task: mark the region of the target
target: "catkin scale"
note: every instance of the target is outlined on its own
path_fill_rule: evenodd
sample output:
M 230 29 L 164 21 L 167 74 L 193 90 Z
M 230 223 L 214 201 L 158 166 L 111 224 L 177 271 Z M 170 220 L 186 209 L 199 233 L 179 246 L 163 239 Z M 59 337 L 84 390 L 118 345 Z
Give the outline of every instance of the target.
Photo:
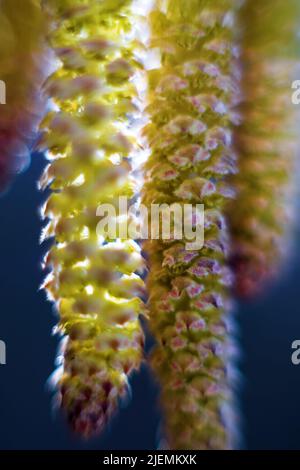
M 146 241 L 144 248 L 149 260 L 148 286 L 151 330 L 157 342 L 151 357 L 152 366 L 161 383 L 162 405 L 168 444 L 172 449 L 220 449 L 228 447 L 229 441 L 223 411 L 231 400 L 229 388 L 228 369 L 230 359 L 228 309 L 231 274 L 226 265 L 228 250 L 228 232 L 223 214 L 227 201 L 235 195 L 226 181 L 227 176 L 236 171 L 236 158 L 231 147 L 231 107 L 238 89 L 232 68 L 235 51 L 233 44 L 233 21 L 236 2 L 232 1 L 173 0 L 164 2 L 156 1 L 150 17 L 152 48 L 159 48 L 161 55 L 161 66 L 148 72 L 149 87 L 147 111 L 150 123 L 143 129 L 152 152 L 145 166 L 145 183 L 143 189 L 143 203 L 149 207 L 154 203 L 205 204 L 204 247 L 200 250 L 187 251 L 185 246 L 186 240 L 166 242 L 161 239 Z
M 44 1 L 44 7 L 52 21 L 49 40 L 59 60 L 58 68 L 46 82 L 45 89 L 52 99 L 53 106 L 42 123 L 43 134 L 39 142 L 40 148 L 47 148 L 50 162 L 40 180 L 41 189 L 50 185 L 52 193 L 42 209 L 42 215 L 49 220 L 43 231 L 42 239 L 55 236 L 55 243 L 45 258 L 44 267 L 51 270 L 44 283 L 49 298 L 55 302 L 60 317 L 58 331 L 65 336 L 60 354 L 62 358 L 61 374 L 57 378 L 60 401 L 74 430 L 86 437 L 99 433 L 117 408 L 119 399 L 127 393 L 128 377 L 132 371 L 139 368 L 143 357 L 143 335 L 138 316 L 145 311 L 143 303 L 144 285 L 139 273 L 143 272 L 144 264 L 139 245 L 129 239 L 108 239 L 105 233 L 98 233 L 96 211 L 99 204 L 108 203 L 115 205 L 119 196 L 135 197 L 136 187 L 135 179 L 130 176 L 130 156 L 137 146 L 136 139 L 130 135 L 130 127 L 137 109 L 134 103 L 137 93 L 132 78 L 139 65 L 135 58 L 135 50 L 138 46 L 131 34 L 133 18 L 131 0 L 79 1 Z

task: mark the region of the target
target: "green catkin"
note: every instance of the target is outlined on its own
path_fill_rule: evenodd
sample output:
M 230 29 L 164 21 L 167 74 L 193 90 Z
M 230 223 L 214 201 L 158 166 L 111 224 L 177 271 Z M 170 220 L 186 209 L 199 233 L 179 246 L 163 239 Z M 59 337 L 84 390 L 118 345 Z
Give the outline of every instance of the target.
M 143 335 L 138 316 L 144 309 L 140 296 L 144 291 L 144 284 L 138 273 L 144 269 L 144 265 L 139 246 L 130 239 L 110 239 L 104 231 L 97 230 L 96 208 L 101 204 L 110 203 L 118 208 L 118 196 L 133 198 L 136 190 L 135 180 L 130 176 L 131 153 L 137 150 L 137 143 L 130 130 L 138 107 L 134 102 L 138 94 L 132 79 L 136 69 L 141 66 L 135 58 L 135 51 L 139 46 L 131 33 L 134 20 L 131 0 L 49 0 L 44 2 L 44 9 L 53 21 L 49 39 L 59 60 L 58 68 L 46 83 L 45 88 L 54 104 L 42 123 L 43 135 L 39 146 L 47 149 L 50 162 L 40 180 L 41 189 L 50 186 L 52 192 L 42 211 L 44 217 L 49 220 L 41 238 L 55 237 L 55 242 L 45 259 L 44 266 L 51 271 L 44 283 L 49 298 L 55 302 L 60 318 L 58 330 L 64 337 L 61 354 L 63 361 L 57 379 L 61 404 L 73 429 L 86 437 L 101 431 L 117 407 L 118 401 L 127 391 L 129 374 L 140 366 L 143 355 Z
M 229 447 L 228 430 L 224 422 L 224 411 L 231 399 L 229 383 L 229 359 L 230 353 L 228 312 L 229 306 L 228 293 L 232 280 L 226 264 L 228 249 L 227 227 L 223 216 L 224 206 L 234 195 L 225 178 L 236 171 L 236 159 L 231 148 L 231 122 L 234 117 L 230 107 L 239 94 L 232 67 L 233 60 L 237 52 L 233 45 L 234 12 L 237 2 L 233 0 L 173 0 L 157 1 L 150 16 L 151 34 L 151 47 L 160 49 L 162 66 L 148 72 L 149 92 L 147 110 L 150 122 L 143 130 L 152 152 L 145 166 L 145 183 L 143 191 L 143 203 L 149 207 L 153 203 L 205 204 L 204 247 L 200 250 L 186 250 L 186 240 L 167 242 L 162 239 L 147 241 L 144 247 L 149 259 L 150 271 L 148 281 L 150 316 L 150 327 L 157 342 L 151 360 L 153 368 L 161 383 L 162 403 L 168 445 L 173 449 L 223 449 Z
M 232 237 L 232 264 L 236 274 L 236 292 L 242 296 L 250 296 L 262 291 L 266 283 L 281 271 L 282 262 L 288 253 L 292 231 L 295 186 L 293 180 L 296 170 L 296 154 L 298 141 L 296 127 L 300 117 L 297 108 L 291 101 L 292 91 L 291 87 L 299 61 L 299 33 L 300 5 L 298 0 L 267 0 L 263 2 L 256 0 L 246 1 L 241 11 L 241 54 L 243 69 L 241 86 L 243 95 L 240 111 L 243 123 L 236 128 L 235 139 L 236 149 L 240 157 L 239 172 L 232 181 L 237 190 L 238 196 L 228 208 L 228 214 Z

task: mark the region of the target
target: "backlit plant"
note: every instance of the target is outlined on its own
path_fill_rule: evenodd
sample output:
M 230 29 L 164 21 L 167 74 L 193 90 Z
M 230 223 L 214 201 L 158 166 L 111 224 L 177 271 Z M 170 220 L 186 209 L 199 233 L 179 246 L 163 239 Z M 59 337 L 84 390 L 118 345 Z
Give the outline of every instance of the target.
M 86 438 L 102 431 L 128 390 L 130 373 L 139 368 L 144 358 L 144 336 L 139 316 L 145 315 L 156 343 L 148 360 L 160 384 L 163 419 L 167 446 L 173 449 L 226 449 L 231 447 L 238 428 L 232 399 L 235 391 L 231 306 L 235 295 L 256 294 L 268 279 L 280 270 L 292 232 L 294 193 L 293 175 L 297 166 L 296 110 L 291 103 L 291 84 L 296 72 L 299 52 L 297 26 L 300 15 L 298 0 L 125 0 L 2 0 L 0 7 L 0 78 L 6 86 L 7 104 L 0 107 L 0 189 L 4 188 L 13 174 L 24 167 L 29 158 L 29 146 L 38 139 L 37 148 L 44 151 L 49 162 L 40 178 L 39 187 L 51 192 L 41 211 L 45 223 L 40 240 L 53 239 L 53 244 L 42 262 L 47 274 L 43 286 L 60 316 L 56 331 L 62 338 L 58 357 L 59 367 L 54 375 L 58 403 L 64 410 L 73 429 Z M 153 204 L 204 205 L 204 246 L 187 249 L 187 239 L 149 239 L 141 246 L 130 233 L 110 235 L 100 227 L 97 208 L 110 203 L 116 210 L 115 220 L 130 222 L 132 215 L 119 213 L 119 197 L 127 197 L 137 208 L 141 200 L 148 209 Z M 201 223 L 199 213 L 194 211 L 190 221 L 192 228 Z M 148 272 L 146 289 L 144 283 L 146 268 Z

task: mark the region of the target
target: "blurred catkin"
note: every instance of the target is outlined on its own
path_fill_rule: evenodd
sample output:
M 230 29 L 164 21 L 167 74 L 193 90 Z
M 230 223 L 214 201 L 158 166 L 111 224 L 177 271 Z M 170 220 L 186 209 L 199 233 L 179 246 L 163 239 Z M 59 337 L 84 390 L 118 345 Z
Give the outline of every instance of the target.
M 45 35 L 47 27 L 46 18 L 42 15 L 39 0 L 1 0 L 0 5 L 0 79 L 5 85 L 5 103 L 0 104 L 0 191 L 4 189 L 15 173 L 22 171 L 30 161 L 30 148 L 36 136 L 38 125 L 42 115 L 45 104 L 40 88 L 47 75 L 49 69 L 48 58 L 48 52 L 45 46 Z
M 292 225 L 295 218 L 293 211 L 295 200 L 296 150 L 299 139 L 296 132 L 296 126 L 299 121 L 299 112 L 291 100 L 292 93 L 291 86 L 296 71 L 299 66 L 299 34 L 300 4 L 298 0 L 247 0 L 240 12 L 241 35 L 241 54 L 243 70 L 241 84 L 243 97 L 239 112 L 243 121 L 236 129 L 234 140 L 239 157 L 239 171 L 232 181 L 237 191 L 237 197 L 227 209 L 232 236 L 232 264 L 236 274 L 236 290 L 239 295 L 247 297 L 258 293 L 265 287 L 266 281 L 271 279 L 280 272 L 282 260 L 286 257 L 291 239 Z
M 230 107 L 239 93 L 232 68 L 232 62 L 237 51 L 233 45 L 234 10 L 237 3 L 233 0 L 171 0 L 163 1 L 157 0 L 149 18 L 151 29 L 151 47 L 160 49 L 161 66 L 148 72 L 149 91 L 147 111 L 150 123 L 143 129 L 152 152 L 145 166 L 145 182 L 142 201 L 150 208 L 150 204 L 204 204 L 205 212 L 204 245 L 202 249 L 187 250 L 185 244 L 188 240 L 165 242 L 162 238 L 146 242 L 145 247 L 149 260 L 150 271 L 148 281 L 150 312 L 150 328 L 157 342 L 151 360 L 153 368 L 161 383 L 163 412 L 168 444 L 172 449 L 223 449 L 229 446 L 224 412 L 230 399 L 229 380 L 229 350 L 228 293 L 232 280 L 226 264 L 228 249 L 228 235 L 223 213 L 227 201 L 234 197 L 234 193 L 224 179 L 236 171 L 236 158 L 232 151 L 230 125 L 233 118 Z M 198 223 L 196 211 L 193 225 Z
M 95 230 L 97 225 L 96 209 L 100 204 L 109 203 L 118 208 L 118 196 L 132 198 L 135 194 L 135 181 L 130 175 L 130 155 L 137 147 L 136 139 L 132 137 L 131 127 L 138 112 L 135 102 L 137 94 L 132 78 L 139 65 L 135 58 L 135 51 L 138 47 L 131 33 L 134 16 L 131 10 L 132 0 L 87 1 L 83 0 L 44 0 L 45 10 L 52 20 L 50 43 L 60 60 L 57 70 L 46 83 L 45 88 L 52 99 L 52 109 L 42 123 L 44 133 L 40 143 L 41 148 L 47 148 L 50 164 L 45 170 L 40 182 L 42 189 L 50 185 L 52 192 L 43 209 L 43 217 L 50 219 L 41 238 L 55 237 L 55 242 L 45 260 L 45 267 L 51 270 L 44 284 L 49 297 L 55 302 L 60 318 L 58 330 L 64 337 L 61 353 L 62 359 L 61 374 L 57 374 L 61 403 L 74 430 L 87 437 L 101 431 L 116 408 L 119 400 L 127 391 L 129 373 L 139 367 L 143 356 L 143 335 L 138 318 L 144 307 L 139 297 L 144 291 L 143 281 L 137 273 L 143 269 L 143 261 L 138 244 L 128 238 L 117 240 Z

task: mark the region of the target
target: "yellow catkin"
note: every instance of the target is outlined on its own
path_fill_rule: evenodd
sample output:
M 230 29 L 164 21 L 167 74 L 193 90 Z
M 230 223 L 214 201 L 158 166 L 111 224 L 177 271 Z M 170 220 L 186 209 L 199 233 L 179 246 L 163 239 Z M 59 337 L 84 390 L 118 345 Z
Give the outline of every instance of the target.
M 58 385 L 61 403 L 74 430 L 87 437 L 101 431 L 117 407 L 118 401 L 127 391 L 129 374 L 140 366 L 143 355 L 143 335 L 138 316 L 145 309 L 139 297 L 144 291 L 144 284 L 138 273 L 142 271 L 144 265 L 139 246 L 129 238 L 118 239 L 96 230 L 99 219 L 96 215 L 97 206 L 108 202 L 118 210 L 118 200 L 120 196 L 131 198 L 135 195 L 136 183 L 130 175 L 132 154 L 138 149 L 132 129 L 137 111 L 137 91 L 132 79 L 136 70 L 142 66 L 135 58 L 135 52 L 139 46 L 131 33 L 134 20 L 131 0 L 86 1 L 82 0 L 50 0 L 44 2 L 45 9 L 53 22 L 49 39 L 59 60 L 58 68 L 45 85 L 54 105 L 42 123 L 43 133 L 40 145 L 48 150 L 49 164 L 41 178 L 41 188 L 49 186 L 53 192 L 43 208 L 43 216 L 50 220 L 43 233 L 43 238 L 55 236 L 55 242 L 45 260 L 45 267 L 52 269 L 44 284 L 50 299 L 54 300 L 60 317 L 58 329 L 65 337 L 61 351 L 62 361 L 61 374 L 58 374 Z

